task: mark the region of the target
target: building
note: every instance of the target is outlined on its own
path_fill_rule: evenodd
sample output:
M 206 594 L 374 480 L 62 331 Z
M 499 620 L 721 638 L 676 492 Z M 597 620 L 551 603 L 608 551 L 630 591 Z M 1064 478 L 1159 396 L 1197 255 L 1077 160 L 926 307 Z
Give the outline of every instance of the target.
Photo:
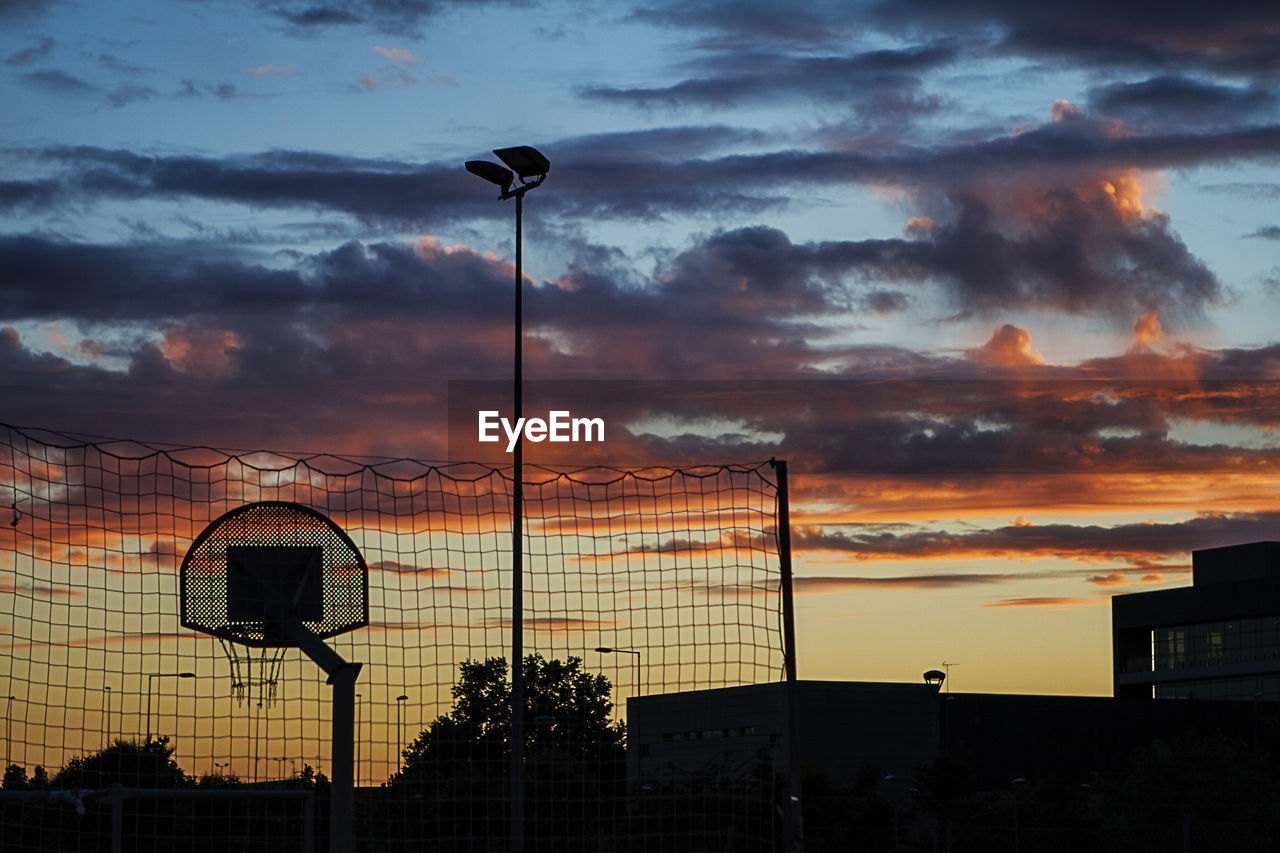
M 1264 541 L 1195 551 L 1192 555 L 1192 586 L 1115 596 L 1112 600 L 1114 696 L 1119 699 L 1188 698 L 1215 700 L 1280 701 L 1280 541 Z
M 783 763 L 787 732 L 786 683 L 771 683 L 638 697 L 628 699 L 628 777 L 634 782 L 707 774 L 722 777 L 749 778 L 761 762 Z M 800 766 L 821 767 L 838 781 L 851 782 L 863 768 L 873 768 L 881 776 L 893 776 L 906 783 L 916 765 L 932 761 L 937 754 L 939 733 L 937 689 L 926 684 L 802 681 L 796 683 Z

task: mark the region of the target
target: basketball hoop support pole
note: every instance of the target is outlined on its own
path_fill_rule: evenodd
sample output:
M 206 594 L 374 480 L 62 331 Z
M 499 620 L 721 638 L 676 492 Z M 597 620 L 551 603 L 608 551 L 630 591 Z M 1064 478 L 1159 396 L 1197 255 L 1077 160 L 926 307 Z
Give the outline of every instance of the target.
M 351 853 L 353 845 L 354 775 L 354 686 L 363 664 L 347 662 L 318 636 L 295 618 L 273 618 L 274 625 L 295 645 L 324 670 L 333 689 L 331 774 L 331 800 L 330 853 Z

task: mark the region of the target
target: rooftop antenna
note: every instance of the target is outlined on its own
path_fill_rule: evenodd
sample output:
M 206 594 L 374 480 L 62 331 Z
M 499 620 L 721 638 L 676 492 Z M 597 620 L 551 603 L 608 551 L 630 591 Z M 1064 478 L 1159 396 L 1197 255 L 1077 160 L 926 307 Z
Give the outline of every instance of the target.
M 943 661 L 941 664 L 944 669 L 946 677 L 945 681 L 946 683 L 946 692 L 950 693 L 950 687 L 951 683 L 950 678 L 950 668 L 960 664 L 956 663 Z

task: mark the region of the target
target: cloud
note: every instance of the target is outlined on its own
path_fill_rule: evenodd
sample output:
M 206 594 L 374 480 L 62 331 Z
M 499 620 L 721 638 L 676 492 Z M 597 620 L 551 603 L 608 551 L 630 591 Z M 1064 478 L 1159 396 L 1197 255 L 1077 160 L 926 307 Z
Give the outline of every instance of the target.
M 952 574 L 928 574 L 882 577 L 808 576 L 799 576 L 793 579 L 794 589 L 800 593 L 822 593 L 864 588 L 883 589 L 936 589 L 1007 582 L 1026 578 L 1018 575 L 991 573 L 956 573 Z
M 370 50 L 384 57 L 394 63 L 401 64 L 413 64 L 417 62 L 416 58 L 410 51 L 399 48 L 390 48 L 375 46 Z
M 51 37 L 43 36 L 38 45 L 20 49 L 7 56 L 4 61 L 7 65 L 19 67 L 30 65 L 50 56 L 57 42 Z
M 101 89 L 60 69 L 47 69 L 43 70 L 23 73 L 20 77 L 26 84 L 52 94 L 67 95 L 85 95 L 98 93 Z
M 357 26 L 385 33 L 400 35 L 417 32 L 421 23 L 435 15 L 456 7 L 471 7 L 482 5 L 520 4 L 519 0 L 345 0 L 341 3 L 327 3 L 323 0 L 257 0 L 257 4 L 268 13 L 303 31 L 342 26 Z
M 1277 65 L 1276 39 L 1280 34 L 1280 11 L 1264 0 L 1237 3 L 1221 8 L 1199 4 L 1155 5 L 1141 2 L 1123 3 L 1094 0 L 1070 4 L 1026 4 L 1013 0 L 986 0 L 976 3 L 934 3 L 927 0 L 880 0 L 876 7 L 879 22 L 890 31 L 964 33 L 971 38 L 994 39 L 1002 52 L 1046 60 L 1066 61 L 1080 67 L 1164 69 L 1181 72 L 1191 67 L 1224 74 L 1274 75 Z
M 1137 83 L 1118 83 L 1092 90 L 1090 94 L 1091 107 L 1105 114 L 1122 116 L 1127 122 L 1177 128 L 1188 125 L 1214 125 L 1246 122 L 1274 112 L 1278 100 L 1272 93 L 1261 87 L 1244 88 L 1217 84 L 1174 75 L 1156 76 Z
M 1102 597 L 1095 598 L 1081 597 L 1025 597 L 999 600 L 982 606 L 986 608 L 1013 608 L 1036 607 L 1067 607 L 1095 605 L 1110 605 L 1110 598 Z
M 1280 512 L 1202 514 L 1177 522 L 1122 524 L 1112 526 L 1055 524 L 1028 527 L 1010 526 L 986 530 L 956 532 L 925 530 L 903 533 L 885 532 L 849 533 L 804 529 L 793 534 L 793 547 L 798 551 L 832 551 L 846 553 L 858 560 L 943 559 L 986 557 L 1053 557 L 1081 560 L 1130 559 L 1146 572 L 1152 558 L 1183 555 L 1197 549 L 1273 538 L 1280 520 Z
M 920 85 L 913 74 L 946 66 L 956 60 L 957 50 L 947 42 L 896 50 L 878 50 L 846 55 L 819 56 L 753 51 L 715 52 L 697 64 L 705 76 L 693 77 L 665 87 L 624 89 L 601 86 L 584 87 L 580 93 L 584 98 L 644 107 L 665 106 L 721 107 L 750 102 L 793 101 L 797 98 L 813 99 L 829 104 L 860 104 L 870 108 L 895 103 L 899 109 L 908 104 L 917 112 L 933 112 L 939 101 L 926 98 L 904 100 L 904 93 Z
M 1138 349 L 1149 349 L 1151 345 L 1163 337 L 1163 332 L 1157 312 L 1152 311 L 1142 315 L 1136 320 L 1133 326 L 1133 348 Z
M 54 4 L 55 0 L 4 0 L 0 5 L 0 21 L 13 21 L 37 16 Z
M 1259 227 L 1255 232 L 1244 236 L 1251 238 L 1258 238 L 1270 240 L 1280 240 L 1280 225 L 1267 225 Z
M 1029 330 L 1006 324 L 994 332 L 991 338 L 979 348 L 966 351 L 966 357 L 978 362 L 1003 367 L 1013 367 L 1044 364 L 1044 360 L 1041 354 L 1031 350 L 1031 339 Z
M 281 77 L 297 75 L 301 73 L 299 66 L 295 63 L 288 63 L 283 65 L 269 64 L 253 67 L 247 67 L 242 69 L 242 73 L 256 77 Z
M 854 4 L 827 0 L 800 5 L 783 6 L 768 0 L 654 0 L 634 9 L 631 18 L 651 25 L 670 28 L 687 28 L 712 31 L 715 35 L 705 45 L 712 47 L 736 47 L 757 42 L 809 45 L 829 43 L 850 34 L 858 17 Z

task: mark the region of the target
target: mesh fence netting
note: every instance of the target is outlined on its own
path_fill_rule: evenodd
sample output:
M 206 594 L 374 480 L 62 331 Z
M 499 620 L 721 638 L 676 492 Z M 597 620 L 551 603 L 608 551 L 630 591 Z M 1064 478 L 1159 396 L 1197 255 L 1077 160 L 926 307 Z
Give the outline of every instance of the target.
M 246 646 L 181 626 L 180 565 L 204 529 L 225 514 L 256 502 L 290 502 L 333 522 L 366 563 L 368 624 L 324 641 L 346 660 L 361 663 L 355 708 L 355 847 L 361 850 L 507 850 L 510 812 L 511 469 L 481 465 L 181 447 L 0 427 L 0 593 L 0 675 L 5 683 L 3 849 L 278 850 L 326 850 L 332 695 L 323 672 L 295 647 Z M 770 463 L 686 468 L 549 470 L 527 465 L 524 478 L 524 786 L 526 850 L 774 849 L 779 833 L 781 707 L 761 725 L 723 726 L 690 713 L 703 689 L 776 683 L 783 677 L 777 480 Z M 642 718 L 646 696 L 689 694 L 680 719 Z

